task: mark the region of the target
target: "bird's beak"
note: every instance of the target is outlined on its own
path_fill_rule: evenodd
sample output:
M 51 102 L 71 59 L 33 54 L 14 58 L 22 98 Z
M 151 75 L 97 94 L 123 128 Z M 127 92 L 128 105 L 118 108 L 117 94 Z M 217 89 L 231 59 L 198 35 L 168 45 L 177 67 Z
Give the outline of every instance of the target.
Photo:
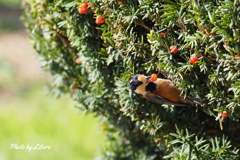
M 151 76 L 146 76 L 147 81 L 150 82 L 151 80 Z

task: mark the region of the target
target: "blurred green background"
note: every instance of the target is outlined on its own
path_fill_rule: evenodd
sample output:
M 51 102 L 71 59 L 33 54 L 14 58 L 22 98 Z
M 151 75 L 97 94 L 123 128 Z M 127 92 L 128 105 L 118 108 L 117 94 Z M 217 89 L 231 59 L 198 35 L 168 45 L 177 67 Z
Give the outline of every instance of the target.
M 52 159 L 64 160 L 68 159 L 75 160 L 90 160 L 100 155 L 100 150 L 105 144 L 104 139 L 99 120 L 90 114 L 84 114 L 74 107 L 72 102 L 68 96 L 58 99 L 49 95 L 44 92 L 44 88 L 51 79 L 48 74 L 41 72 L 38 61 L 31 46 L 24 28 L 19 19 L 21 12 L 20 8 L 21 4 L 21 0 L 0 0 L 0 126 L 1 130 L 0 135 L 0 160 L 15 160 L 29 159 L 33 160 Z M 35 147 L 36 145 L 51 146 L 51 149 L 32 150 L 30 151 L 25 148 L 28 146 Z M 24 149 L 17 149 L 11 145 L 19 146 L 24 146 Z

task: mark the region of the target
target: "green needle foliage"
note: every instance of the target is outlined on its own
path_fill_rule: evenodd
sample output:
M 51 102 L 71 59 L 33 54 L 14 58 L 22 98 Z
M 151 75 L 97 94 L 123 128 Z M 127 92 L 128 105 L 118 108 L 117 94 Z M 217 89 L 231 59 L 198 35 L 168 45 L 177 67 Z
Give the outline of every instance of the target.
M 103 153 L 102 159 L 171 159 L 240 159 L 240 123 L 240 26 L 240 2 L 236 0 L 177 0 L 173 1 L 167 0 L 90 0 L 86 15 L 78 13 L 78 9 L 84 1 L 76 0 L 25 0 L 23 20 L 29 32 L 29 36 L 38 54 L 43 69 L 53 74 L 52 92 L 58 95 L 69 93 L 80 109 L 92 112 L 103 118 L 103 127 L 111 144 Z M 128 86 L 130 78 L 137 73 L 148 75 L 156 72 L 159 77 L 171 79 L 181 89 L 184 96 L 189 96 L 208 100 L 208 104 L 203 107 L 199 106 L 193 107 L 180 107 L 155 104 L 146 100 L 137 95 L 131 93 Z M 106 20 L 101 24 L 96 24 L 95 20 L 103 16 Z M 170 52 L 170 46 L 176 46 L 180 50 L 175 53 Z M 198 57 L 196 65 L 189 61 L 191 56 Z M 220 117 L 223 112 L 229 113 L 227 118 Z

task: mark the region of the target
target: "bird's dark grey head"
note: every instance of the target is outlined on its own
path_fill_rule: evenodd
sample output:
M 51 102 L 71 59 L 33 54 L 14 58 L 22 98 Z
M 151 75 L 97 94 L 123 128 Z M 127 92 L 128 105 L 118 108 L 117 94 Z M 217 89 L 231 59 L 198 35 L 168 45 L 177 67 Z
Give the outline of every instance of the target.
M 137 87 L 143 84 L 145 79 L 145 76 L 140 74 L 136 74 L 138 75 L 133 76 L 130 82 L 129 88 L 133 91 L 135 91 Z
M 136 74 L 138 75 L 134 75 L 131 80 L 130 83 L 129 88 L 133 91 L 139 86 L 144 83 L 140 81 L 139 82 L 138 77 L 140 74 Z

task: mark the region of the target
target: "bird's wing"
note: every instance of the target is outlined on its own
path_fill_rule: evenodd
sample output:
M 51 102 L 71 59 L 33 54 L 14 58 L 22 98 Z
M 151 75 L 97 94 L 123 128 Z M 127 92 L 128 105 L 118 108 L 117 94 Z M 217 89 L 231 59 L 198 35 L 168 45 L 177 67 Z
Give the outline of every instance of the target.
M 183 103 L 173 102 L 165 98 L 158 96 L 154 94 L 148 94 L 144 96 L 145 98 L 153 102 L 161 104 L 173 105 L 178 106 L 192 106 L 189 104 Z

